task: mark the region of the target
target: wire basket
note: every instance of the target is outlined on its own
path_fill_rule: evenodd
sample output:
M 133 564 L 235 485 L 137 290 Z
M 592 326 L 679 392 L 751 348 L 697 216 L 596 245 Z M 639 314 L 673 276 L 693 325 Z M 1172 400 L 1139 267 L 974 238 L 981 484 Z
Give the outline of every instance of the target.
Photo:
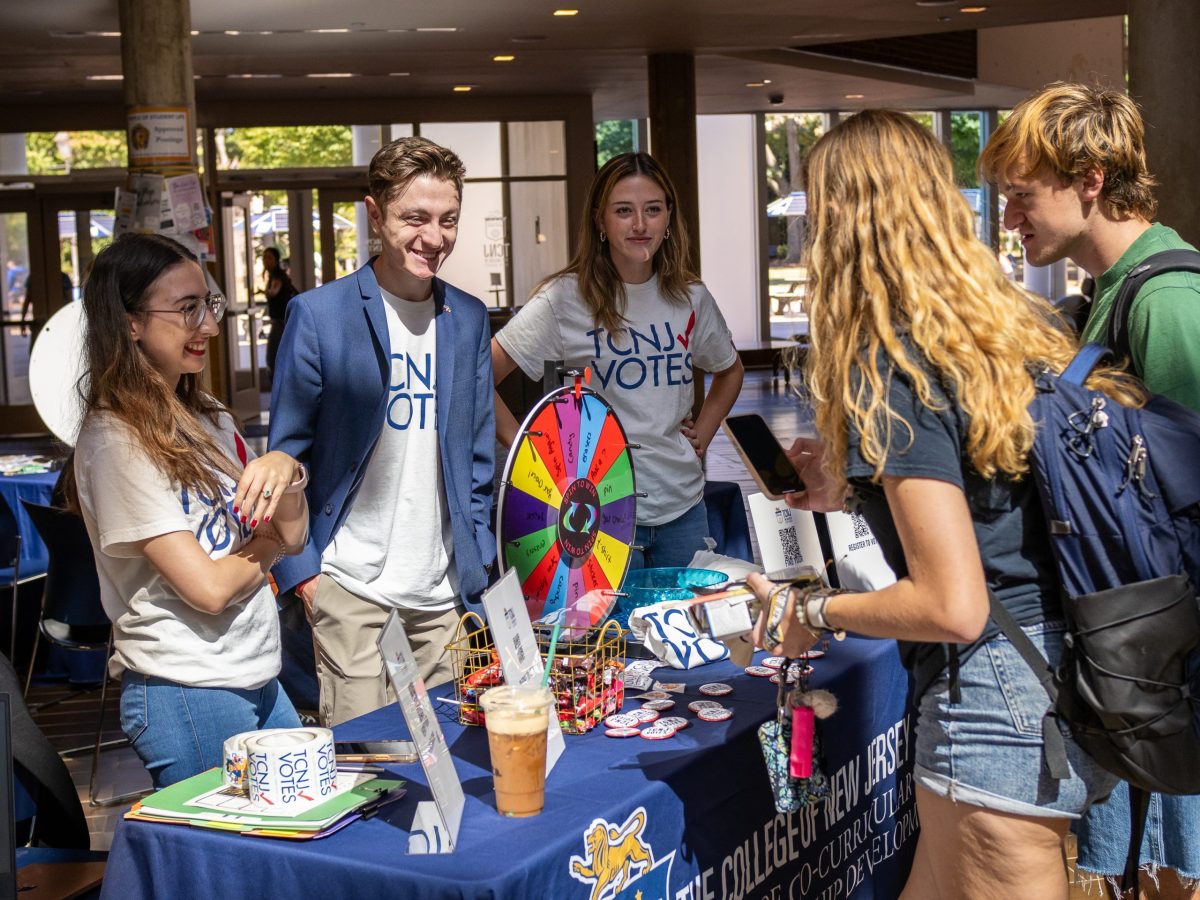
M 624 632 L 616 622 L 608 621 L 575 640 L 559 639 L 548 685 L 555 697 L 560 725 L 565 734 L 582 734 L 599 724 L 606 716 L 620 710 L 624 699 Z M 478 614 L 467 612 L 460 620 L 454 641 L 447 645 L 454 673 L 455 699 L 459 705 L 459 723 L 467 725 L 484 725 L 484 715 L 478 704 L 479 696 L 489 688 L 505 683 L 500 662 L 488 626 Z M 549 626 L 533 625 L 543 670 L 553 629 Z

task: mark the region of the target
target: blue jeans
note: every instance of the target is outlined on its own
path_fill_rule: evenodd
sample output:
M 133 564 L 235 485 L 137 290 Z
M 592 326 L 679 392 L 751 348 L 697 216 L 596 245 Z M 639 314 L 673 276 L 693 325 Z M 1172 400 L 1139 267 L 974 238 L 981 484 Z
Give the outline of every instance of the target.
M 120 707 L 122 729 L 153 779 L 154 787 L 160 789 L 214 767 L 222 766 L 224 741 L 235 734 L 265 728 L 300 727 L 300 721 L 288 697 L 275 679 L 254 690 L 192 687 L 127 670 L 123 673 Z
M 665 567 L 688 567 L 696 551 L 706 549 L 705 539 L 710 535 L 705 502 L 702 498 L 695 506 L 674 520 L 660 525 L 650 526 L 637 525 L 634 544 L 643 548 L 642 550 L 631 549 L 629 569 Z

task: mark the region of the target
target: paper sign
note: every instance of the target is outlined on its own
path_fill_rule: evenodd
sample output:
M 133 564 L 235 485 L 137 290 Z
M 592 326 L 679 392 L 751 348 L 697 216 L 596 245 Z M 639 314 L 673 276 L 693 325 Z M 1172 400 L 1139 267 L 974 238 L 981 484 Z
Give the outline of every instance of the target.
M 121 187 L 117 187 L 115 192 L 114 205 L 114 221 L 113 234 L 115 238 L 127 232 L 134 230 L 137 198 L 136 193 Z
M 448 853 L 454 851 L 464 806 L 464 794 L 446 742 L 430 701 L 410 645 L 397 611 L 393 609 L 376 641 L 433 796 L 433 801 L 419 801 L 410 832 L 408 854 Z
M 895 575 L 885 560 L 881 549 L 863 516 L 857 513 L 832 512 L 826 514 L 833 554 L 841 587 L 848 590 L 863 591 L 879 590 L 896 582 Z
M 132 173 L 129 177 L 129 187 L 135 196 L 133 219 L 133 229 L 142 233 L 158 233 L 162 225 L 163 199 L 163 187 L 164 179 L 159 175 L 140 173 Z
M 511 569 L 491 588 L 483 593 L 482 600 L 492 637 L 499 656 L 506 685 L 540 685 L 543 673 L 543 664 L 520 585 L 516 569 Z M 549 709 L 549 720 L 547 733 L 546 770 L 547 776 L 565 749 L 565 744 L 555 705 Z
M 203 192 L 199 178 L 195 172 L 165 179 L 165 193 L 171 213 L 174 231 L 182 233 L 201 228 L 208 224 Z
M 749 506 L 753 525 L 759 546 L 764 570 L 768 572 L 796 565 L 809 565 L 825 578 L 825 563 L 812 511 L 790 509 L 783 500 L 772 501 L 760 492 L 749 496 Z
M 188 164 L 192 162 L 189 115 L 186 107 L 133 107 L 127 115 L 127 140 L 129 166 L 134 167 L 154 166 L 168 164 Z

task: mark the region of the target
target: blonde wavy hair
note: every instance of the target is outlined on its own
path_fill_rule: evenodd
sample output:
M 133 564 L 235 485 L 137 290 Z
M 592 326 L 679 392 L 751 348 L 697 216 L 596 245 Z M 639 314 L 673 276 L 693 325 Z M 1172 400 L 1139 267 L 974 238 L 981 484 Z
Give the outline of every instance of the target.
M 1021 290 L 1004 276 L 994 253 L 975 238 L 973 213 L 955 184 L 949 155 L 927 130 L 905 113 L 868 109 L 840 123 L 815 144 L 805 163 L 809 231 L 807 300 L 811 343 L 805 375 L 815 408 L 817 429 L 827 442 L 826 463 L 839 478 L 845 470 L 850 424 L 862 435 L 861 450 L 879 482 L 890 447 L 911 445 L 912 428 L 888 406 L 889 380 L 896 369 L 908 376 L 921 403 L 933 410 L 941 407 L 933 381 L 963 408 L 967 418 L 966 453 L 973 467 L 984 477 L 1008 476 L 1018 480 L 1027 472 L 1035 425 L 1026 409 L 1034 394 L 1033 370 L 1062 371 L 1077 348 L 1050 304 Z M 1113 368 L 1096 371 L 1088 383 L 1126 404 L 1140 404 L 1145 397 L 1134 380 Z
M 1020 102 L 990 138 L 979 159 L 978 170 L 983 177 L 994 182 L 1014 174 L 1025 178 L 1049 171 L 1066 184 L 1075 181 L 1095 166 L 1105 174 L 1101 197 L 1117 213 L 1153 220 L 1158 207 L 1152 191 L 1157 183 L 1147 170 L 1143 122 L 1136 104 L 1125 94 L 1079 83 L 1055 82 Z

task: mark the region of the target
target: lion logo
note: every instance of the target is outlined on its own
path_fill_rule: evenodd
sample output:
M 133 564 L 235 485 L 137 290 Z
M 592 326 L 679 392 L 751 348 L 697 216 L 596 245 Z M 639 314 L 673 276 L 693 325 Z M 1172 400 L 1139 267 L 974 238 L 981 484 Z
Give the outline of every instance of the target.
M 646 811 L 639 806 L 619 828 L 602 819 L 595 819 L 584 834 L 587 857 L 573 856 L 570 861 L 570 873 L 573 878 L 593 885 L 590 900 L 610 900 L 637 875 L 654 867 L 654 860 L 650 849 L 641 837 L 646 824 Z

